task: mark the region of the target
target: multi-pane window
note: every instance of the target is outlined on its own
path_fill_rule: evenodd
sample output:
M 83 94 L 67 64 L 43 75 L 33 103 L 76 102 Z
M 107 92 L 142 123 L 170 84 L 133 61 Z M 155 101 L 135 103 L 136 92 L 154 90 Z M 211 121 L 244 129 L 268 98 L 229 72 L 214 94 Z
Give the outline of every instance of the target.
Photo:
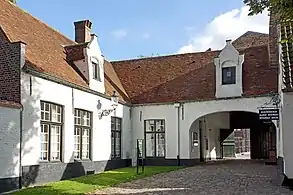
M 145 123 L 145 136 L 146 152 L 146 156 L 149 157 L 164 157 L 165 155 L 165 121 L 163 120 L 146 120 Z
M 78 160 L 85 159 L 90 159 L 90 151 L 91 145 L 90 138 L 91 140 L 92 122 L 92 116 L 91 112 L 83 110 L 77 109 L 75 109 L 75 116 L 74 141 L 74 158 Z
M 97 79 L 96 80 L 100 81 L 100 73 L 99 64 L 94 62 L 92 62 L 93 75 L 93 79 Z
M 41 140 L 41 149 L 40 160 L 45 161 L 60 161 L 61 159 L 61 139 L 63 120 L 62 115 L 63 111 L 63 107 L 62 106 L 42 101 L 41 104 L 41 134 L 40 132 Z
M 121 122 L 122 122 L 121 118 L 113 117 L 111 117 L 111 158 L 121 158 Z
M 234 66 L 230 66 L 232 67 L 223 67 L 222 70 L 222 83 L 223 85 L 232 84 L 236 84 L 236 67 Z

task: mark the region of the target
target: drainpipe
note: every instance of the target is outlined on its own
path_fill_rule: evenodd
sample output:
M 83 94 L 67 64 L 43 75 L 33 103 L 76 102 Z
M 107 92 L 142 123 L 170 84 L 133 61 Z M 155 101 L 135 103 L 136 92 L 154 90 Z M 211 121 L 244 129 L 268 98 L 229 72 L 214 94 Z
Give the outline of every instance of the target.
M 180 166 L 180 108 L 181 104 L 179 103 L 175 103 L 174 105 L 176 109 L 177 107 L 177 165 Z
M 22 187 L 22 138 L 23 122 L 23 105 L 20 110 L 20 136 L 19 140 L 20 144 L 19 153 L 19 189 L 23 188 Z

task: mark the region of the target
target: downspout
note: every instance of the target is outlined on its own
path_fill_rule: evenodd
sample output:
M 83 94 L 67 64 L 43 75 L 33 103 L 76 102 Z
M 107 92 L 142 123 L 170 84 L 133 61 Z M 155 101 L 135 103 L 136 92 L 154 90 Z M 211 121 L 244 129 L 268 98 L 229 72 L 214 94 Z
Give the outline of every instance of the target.
M 20 136 L 19 140 L 20 144 L 19 153 L 19 189 L 23 188 L 22 187 L 22 138 L 23 122 L 23 106 L 21 106 L 20 113 Z
M 180 166 L 180 105 L 181 107 L 180 103 L 175 103 L 174 105 L 176 109 L 177 107 L 177 165 Z

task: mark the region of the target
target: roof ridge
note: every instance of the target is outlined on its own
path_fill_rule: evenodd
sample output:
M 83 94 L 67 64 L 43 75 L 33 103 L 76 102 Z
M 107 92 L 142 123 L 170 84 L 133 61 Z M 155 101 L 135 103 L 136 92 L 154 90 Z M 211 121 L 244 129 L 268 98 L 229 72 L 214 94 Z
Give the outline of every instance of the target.
M 255 31 L 247 31 L 235 39 L 232 43 L 236 42 L 238 40 L 244 36 L 249 34 L 250 33 L 258 34 L 265 35 L 270 35 L 268 34 Z
M 59 34 L 63 37 L 67 39 L 67 40 L 72 42 L 73 43 L 77 43 L 71 39 L 63 34 L 59 31 L 51 26 L 50 26 L 38 18 L 34 16 L 27 11 L 20 7 L 16 4 L 13 3 L 8 0 L 2 0 L 7 2 L 11 5 L 17 7 L 15 8 L 22 12 L 28 15 L 40 23 L 44 25 L 55 32 Z
M 177 56 L 181 56 L 193 54 L 211 53 L 215 53 L 220 51 L 222 50 L 214 50 L 210 51 L 206 51 L 196 52 L 180 53 L 170 54 L 158 56 L 151 56 L 140 58 L 136 58 L 121 60 L 114 60 L 109 62 L 114 63 L 118 62 L 117 63 L 129 61 L 136 61 L 150 59 L 154 59 L 163 58 Z

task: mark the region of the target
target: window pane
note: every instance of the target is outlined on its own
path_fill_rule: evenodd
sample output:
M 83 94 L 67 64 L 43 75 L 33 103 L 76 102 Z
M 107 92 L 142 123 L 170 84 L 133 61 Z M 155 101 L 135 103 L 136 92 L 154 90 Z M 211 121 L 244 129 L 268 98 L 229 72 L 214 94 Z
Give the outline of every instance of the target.
M 80 159 L 81 155 L 80 157 L 80 133 L 81 129 L 79 128 L 75 128 L 74 135 L 74 158 L 76 159 Z
M 122 120 L 121 119 L 117 119 L 117 123 L 116 130 L 119 131 L 121 130 L 121 122 Z
M 75 109 L 75 124 L 77 125 L 81 125 L 81 111 L 77 109 Z
M 115 141 L 114 143 L 115 132 L 112 131 L 111 134 L 111 157 L 114 158 L 115 156 L 114 149 L 115 151 Z
M 157 152 L 156 156 L 160 157 L 164 157 L 165 155 L 165 134 L 163 133 L 159 133 L 157 134 L 156 135 L 156 142 L 157 140 L 156 145 L 157 143 L 156 148 L 156 154 Z
M 60 160 L 60 137 L 61 127 L 56 125 L 51 125 L 51 142 L 50 140 L 51 144 L 51 160 Z
M 97 79 L 97 63 L 96 65 L 93 61 L 92 63 L 93 75 L 94 80 L 95 79 Z
M 236 72 L 236 67 L 232 66 L 234 67 L 226 67 L 222 68 L 222 84 L 235 84 L 236 82 L 236 74 L 235 76 Z
M 111 130 L 115 130 L 115 123 L 111 118 Z
M 155 134 L 151 133 L 147 133 L 146 136 L 146 156 L 151 156 L 149 157 L 155 156 Z
M 61 122 L 61 109 L 62 111 L 61 106 L 53 105 L 52 106 L 51 104 L 52 110 L 52 121 L 55 122 Z
M 156 120 L 156 131 L 160 132 L 164 132 L 164 120 Z
M 42 102 L 41 103 L 41 120 L 44 120 L 49 121 L 50 119 L 50 104 Z
M 44 103 L 45 107 L 44 111 L 49 112 L 50 112 L 50 104 L 48 103 Z
M 155 125 L 154 120 L 150 120 L 146 121 L 146 130 L 147 132 L 151 132 L 155 130 Z
M 41 124 L 41 131 L 40 135 L 41 139 L 41 149 L 40 160 L 48 160 L 48 154 L 49 138 L 49 125 L 45 124 Z
M 88 159 L 89 157 L 89 129 L 83 129 L 82 136 L 82 159 Z

